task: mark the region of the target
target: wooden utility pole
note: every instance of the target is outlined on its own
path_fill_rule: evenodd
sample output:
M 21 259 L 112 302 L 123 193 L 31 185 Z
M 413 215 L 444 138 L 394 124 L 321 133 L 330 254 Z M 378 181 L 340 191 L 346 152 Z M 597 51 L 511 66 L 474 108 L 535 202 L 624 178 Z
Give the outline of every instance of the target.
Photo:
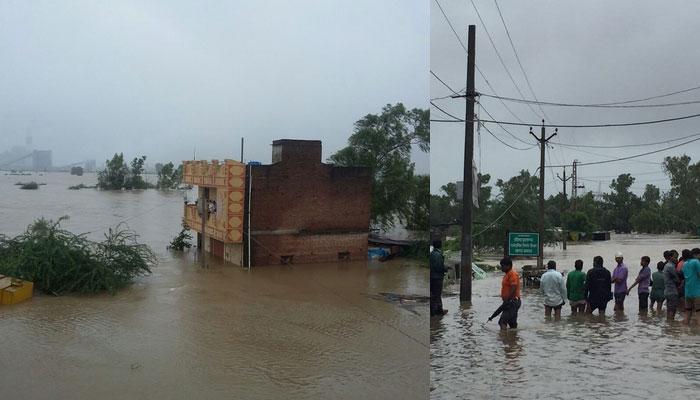
M 562 193 L 564 197 L 564 201 L 562 205 L 560 219 L 562 219 L 562 232 L 563 240 L 562 238 L 563 246 L 563 250 L 567 250 L 567 233 L 563 226 L 563 217 L 565 210 L 565 204 L 567 199 L 566 184 L 567 181 L 572 179 L 572 177 L 566 178 L 566 166 L 563 169 L 563 177 L 561 177 L 557 173 L 557 178 L 563 182 L 563 188 Z
M 553 137 L 557 135 L 558 129 L 551 135 L 545 139 L 545 122 L 543 118 L 542 122 L 541 135 L 539 138 L 533 133 L 531 127 L 529 133 L 540 143 L 540 162 L 539 203 L 538 227 L 539 237 L 539 244 L 537 265 L 539 269 L 543 268 L 543 256 L 544 234 L 544 212 L 545 214 L 544 201 L 545 173 L 545 154 L 547 142 Z
M 463 170 L 463 216 L 461 246 L 460 301 L 465 302 L 471 302 L 472 286 L 472 209 L 473 195 L 472 191 L 473 185 L 473 149 L 474 127 L 475 75 L 475 25 L 468 25 L 468 34 L 467 71 L 466 96 L 465 131 L 464 165 Z

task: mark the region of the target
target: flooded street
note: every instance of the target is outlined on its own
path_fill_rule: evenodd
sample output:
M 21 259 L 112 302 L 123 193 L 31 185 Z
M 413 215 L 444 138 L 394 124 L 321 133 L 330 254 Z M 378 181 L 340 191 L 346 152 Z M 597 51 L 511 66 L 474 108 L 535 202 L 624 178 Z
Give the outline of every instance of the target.
M 518 329 L 504 334 L 500 333 L 497 321 L 487 322 L 488 317 L 502 302 L 499 297 L 502 273 L 489 273 L 486 279 L 473 281 L 473 306 L 460 306 L 458 285 L 447 287 L 443 305 L 450 311 L 445 317 L 431 319 L 431 399 L 500 399 L 504 398 L 579 399 L 620 399 L 695 398 L 700 389 L 700 326 L 688 327 L 680 323 L 681 317 L 670 323 L 665 320 L 665 306 L 661 317 L 651 310 L 648 315 L 639 315 L 636 287 L 626 300 L 624 314 L 614 315 L 612 302 L 608 304 L 607 317 L 587 316 L 572 318 L 568 302 L 564 307 L 561 321 L 545 321 L 542 298 L 538 288 L 527 288 L 522 291 L 522 306 L 519 312 Z M 557 261 L 559 271 L 572 271 L 575 259 L 584 260 L 584 272 L 591 268 L 593 256 L 602 255 L 608 270 L 614 268 L 613 254 L 618 250 L 622 251 L 629 269 L 628 285 L 632 284 L 639 271 L 639 260 L 644 254 L 651 257 L 653 267 L 661 260 L 662 250 L 698 247 L 698 241 L 678 236 L 614 235 L 610 241 L 568 246 L 568 250 L 545 248 L 545 260 L 553 259 Z M 515 268 L 519 273 L 522 266 L 537 261 L 515 261 Z
M 209 268 L 202 268 L 195 250 L 176 255 L 165 248 L 180 229 L 183 201 L 181 192 L 137 191 L 105 192 L 89 189 L 75 191 L 66 189 L 69 185 L 96 183 L 94 174 L 79 177 L 51 172 L 42 176 L 9 176 L 0 173 L 0 189 L 4 196 L 0 210 L 0 234 L 17 235 L 38 216 L 55 219 L 66 214 L 70 218 L 61 225 L 72 232 L 91 232 L 89 236 L 98 240 L 108 227 L 125 220 L 158 255 L 159 263 L 150 274 L 116 295 L 54 297 L 38 295 L 28 302 L 0 308 L 0 382 L 4 398 L 59 398 L 139 399 L 244 398 L 249 399 L 386 398 L 423 399 L 427 397 L 429 344 L 428 305 L 422 300 L 428 293 L 427 269 L 405 259 L 384 263 L 370 262 L 258 267 L 249 272 L 208 257 Z M 37 190 L 19 190 L 14 182 L 31 180 L 48 183 Z

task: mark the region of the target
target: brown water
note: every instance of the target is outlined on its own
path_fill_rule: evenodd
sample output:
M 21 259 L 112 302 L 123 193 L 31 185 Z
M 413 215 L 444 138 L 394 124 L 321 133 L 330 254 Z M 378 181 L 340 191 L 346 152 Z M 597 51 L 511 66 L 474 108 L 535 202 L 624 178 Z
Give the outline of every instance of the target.
M 428 396 L 428 308 L 425 302 L 392 294 L 427 296 L 427 270 L 407 261 L 258 267 L 249 272 L 208 258 L 210 268 L 201 268 L 194 250 L 177 256 L 164 248 L 178 231 L 182 212 L 182 193 L 150 190 L 129 192 L 71 191 L 66 188 L 77 183 L 94 184 L 94 175 L 74 176 L 53 173 L 42 176 L 0 176 L 0 190 L 4 197 L 0 206 L 0 233 L 15 235 L 40 215 L 52 218 L 69 215 L 63 226 L 75 232 L 94 232 L 89 235 L 99 238 L 107 226 L 126 220 L 158 254 L 159 262 L 151 274 L 115 296 L 36 296 L 26 303 L 0 307 L 0 398 L 105 399 L 147 399 L 236 398 L 255 399 L 386 398 L 423 399 Z M 48 182 L 37 191 L 21 191 L 13 184 L 18 180 Z
M 431 320 L 431 399 L 499 399 L 503 398 L 548 399 L 665 399 L 696 398 L 700 390 L 700 327 L 683 327 L 678 316 L 675 322 L 665 322 L 665 306 L 662 317 L 651 311 L 648 315 L 639 315 L 636 288 L 626 300 L 624 313 L 613 315 L 612 302 L 608 304 L 607 317 L 571 317 L 568 301 L 560 321 L 545 320 L 542 297 L 538 289 L 523 289 L 517 329 L 501 335 L 497 322 L 485 322 L 500 303 L 499 295 L 502 273 L 490 273 L 487 279 L 474 281 L 472 306 L 461 306 L 457 295 L 444 298 L 444 306 L 450 311 L 444 318 Z M 584 259 L 584 270 L 591 268 L 593 256 L 604 256 L 606 268 L 612 269 L 614 252 L 622 251 L 630 271 L 628 285 L 632 284 L 639 270 L 639 258 L 649 254 L 655 267 L 664 249 L 696 247 L 698 242 L 678 236 L 617 235 L 610 241 L 570 246 L 566 252 L 558 248 L 545 250 L 545 260 L 553 259 L 558 262 L 558 270 L 573 270 L 574 260 Z M 459 286 L 450 286 L 446 291 L 458 294 Z M 517 271 L 525 264 L 531 262 L 516 262 Z

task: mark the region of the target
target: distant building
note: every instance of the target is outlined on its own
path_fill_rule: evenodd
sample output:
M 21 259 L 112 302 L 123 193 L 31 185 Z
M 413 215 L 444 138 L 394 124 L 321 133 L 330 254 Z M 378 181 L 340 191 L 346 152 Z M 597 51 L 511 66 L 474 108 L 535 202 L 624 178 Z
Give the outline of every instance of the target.
M 52 150 L 34 150 L 32 154 L 32 168 L 37 171 L 44 171 L 48 170 L 52 168 Z
M 95 172 L 96 170 L 96 161 L 93 159 L 89 159 L 91 160 L 86 160 L 84 163 L 84 168 L 85 172 Z
M 245 165 L 233 160 L 217 161 L 185 161 L 183 182 L 199 186 L 200 197 L 205 196 L 207 219 L 206 229 L 208 237 L 204 244 L 205 250 L 236 264 L 247 265 L 248 230 L 250 232 L 251 265 L 265 265 L 291 263 L 333 262 L 342 259 L 363 260 L 367 258 L 367 245 L 370 217 L 371 175 L 367 167 L 338 167 L 321 162 L 321 141 L 293 140 L 275 140 L 272 149 L 272 165 Z M 203 206 L 185 205 L 186 222 L 197 232 L 201 232 L 201 220 L 199 216 Z

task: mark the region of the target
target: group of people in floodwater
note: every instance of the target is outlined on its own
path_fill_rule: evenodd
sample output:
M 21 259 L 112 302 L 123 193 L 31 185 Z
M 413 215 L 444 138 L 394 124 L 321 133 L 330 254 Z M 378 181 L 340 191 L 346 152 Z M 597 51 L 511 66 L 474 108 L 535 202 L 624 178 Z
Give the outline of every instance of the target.
M 660 313 L 665 302 L 667 320 L 674 320 L 678 311 L 685 311 L 684 323 L 689 325 L 694 313 L 700 312 L 700 248 L 682 250 L 681 255 L 675 250 L 668 250 L 663 253 L 664 260 L 657 263 L 657 271 L 652 273 L 650 265 L 651 259 L 647 256 L 641 257 L 639 270 L 632 284 L 628 286 L 629 269 L 621 252 L 617 252 L 614 258 L 616 265 L 612 273 L 604 267 L 604 259 L 600 256 L 593 257 L 593 267 L 583 273 L 583 260 L 575 260 L 574 269 L 565 276 L 556 270 L 556 261 L 547 262 L 547 270 L 540 278 L 540 289 L 543 295 L 545 317 L 559 319 L 561 315 L 561 311 L 568 300 L 572 315 L 587 313 L 591 314 L 598 309 L 599 315 L 604 315 L 609 302 L 614 299 L 614 311 L 623 311 L 626 298 L 636 286 L 640 312 L 645 313 L 656 305 L 656 311 Z M 499 324 L 502 330 L 517 327 L 518 311 L 521 305 L 520 286 L 520 277 L 513 267 L 513 260 L 507 257 L 500 261 L 501 270 L 505 273 L 502 282 L 500 295 L 503 303 L 490 317 L 489 322 L 500 315 Z M 444 315 L 441 298 L 442 284 L 446 270 L 441 249 L 441 241 L 435 240 L 430 258 L 431 316 Z

